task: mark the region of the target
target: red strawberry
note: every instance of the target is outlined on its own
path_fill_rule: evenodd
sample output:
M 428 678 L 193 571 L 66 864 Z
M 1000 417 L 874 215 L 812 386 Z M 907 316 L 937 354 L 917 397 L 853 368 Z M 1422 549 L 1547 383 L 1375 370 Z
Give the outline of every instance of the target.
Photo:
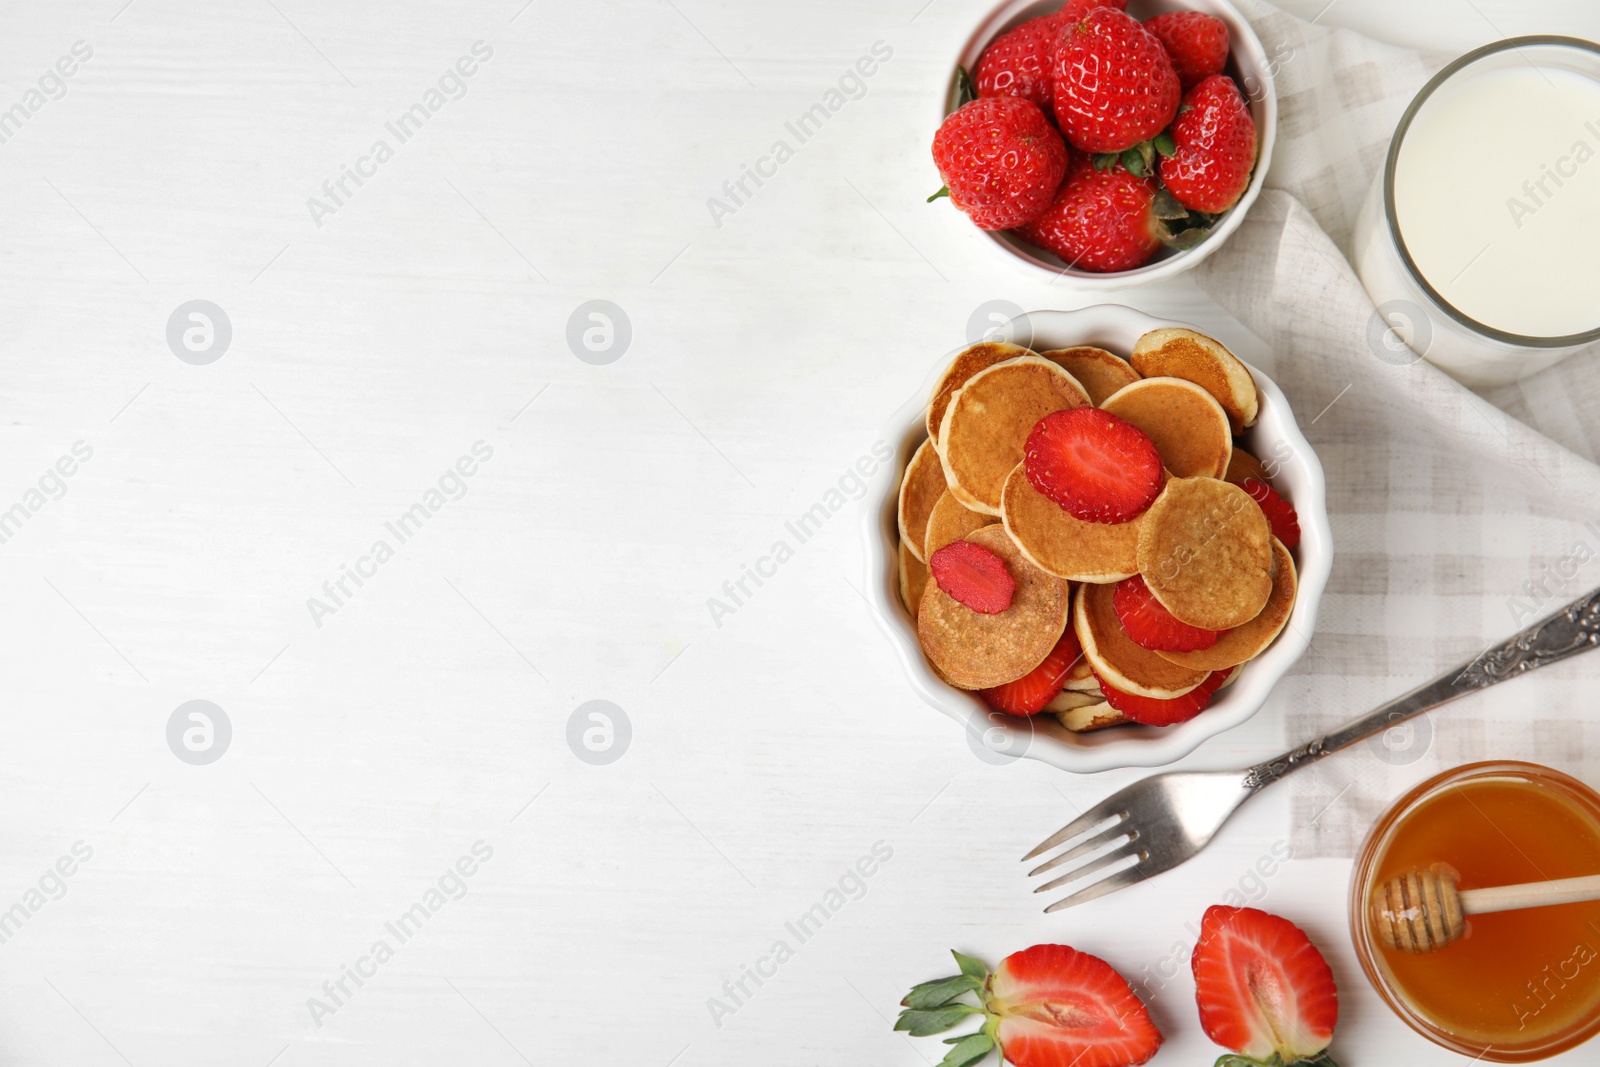
M 1157 699 L 1126 693 L 1111 686 L 1096 673 L 1096 677 L 1108 704 L 1134 722 L 1152 726 L 1168 726 L 1185 722 L 1195 717 L 1208 705 L 1213 695 L 1234 668 L 1212 672 L 1197 688 L 1179 697 L 1171 699 Z
M 1143 22 L 1145 29 L 1158 38 L 1166 49 L 1185 92 L 1205 78 L 1223 71 L 1229 55 L 1229 37 L 1227 25 L 1213 15 L 1195 11 L 1174 11 L 1155 16 Z
M 939 588 L 954 599 L 975 611 L 985 614 L 998 614 L 1010 607 L 1015 589 L 1015 581 L 1001 558 L 984 546 L 964 540 L 957 540 L 936 551 L 928 560 L 931 576 Z
M 1273 534 L 1287 549 L 1292 549 L 1298 545 L 1301 535 L 1297 514 L 1292 506 L 1270 486 L 1256 478 L 1246 478 L 1240 486 L 1257 502 L 1268 519 Z
M 1053 115 L 1053 95 L 1051 81 L 1055 47 L 1060 34 L 1061 16 L 1057 13 L 1032 19 L 1002 34 L 985 49 L 977 66 L 975 83 L 979 97 L 1010 95 L 1033 101 L 1048 118 Z
M 1181 652 L 1207 649 L 1215 645 L 1222 632 L 1203 629 L 1181 622 L 1156 600 L 1141 576 L 1137 574 L 1118 583 L 1113 595 L 1113 607 L 1125 633 L 1136 645 L 1151 650 Z
M 968 102 L 945 119 L 933 141 L 932 154 L 952 202 L 984 230 L 999 230 L 1021 226 L 1047 210 L 1068 166 L 1068 150 L 1062 138 L 1036 104 L 1016 96 L 989 96 Z
M 1063 21 L 1074 21 L 1079 20 L 1090 11 L 1097 8 L 1113 8 L 1120 11 L 1125 11 L 1127 6 L 1127 0 L 1067 0 L 1056 16 Z
M 1138 428 L 1111 413 L 1086 407 L 1053 412 L 1035 424 L 1025 444 L 1025 472 L 1032 486 L 1079 520 L 1111 524 L 1126 522 L 1143 512 L 1160 492 L 1163 475 L 1162 461 L 1151 439 Z
M 1064 23 L 1052 74 L 1056 119 L 1070 143 L 1084 152 L 1122 152 L 1157 135 L 1170 124 L 1177 110 L 1182 92 L 1178 77 L 1161 42 L 1130 16 L 1113 8 L 1094 8 L 1077 20 Z
M 1101 172 L 1084 157 L 1076 157 L 1051 206 L 1038 218 L 1018 231 L 1028 240 L 1058 255 L 1069 267 L 1096 272 L 1113 272 L 1133 269 L 1146 264 L 1161 245 L 1165 226 L 1152 214 L 1156 189 L 1152 181 L 1132 176 L 1118 163 Z
M 985 1008 L 999 1020 L 995 1031 L 1005 1062 L 1021 1067 L 1129 1067 L 1149 1062 L 1161 1045 L 1162 1036 L 1126 980 L 1103 960 L 1065 945 L 1035 945 L 1005 958 L 989 980 Z
M 980 695 L 991 708 L 1014 715 L 1031 716 L 1040 712 L 1062 689 L 1072 667 L 1082 657 L 1081 648 L 1072 628 L 1068 627 L 1056 645 L 1041 664 L 1026 675 L 1016 680 L 997 687 L 981 690 Z
M 1249 110 L 1234 81 L 1223 75 L 1212 75 L 1199 83 L 1183 97 L 1184 108 L 1170 128 L 1175 153 L 1159 162 L 1159 176 L 1173 196 L 1187 209 L 1215 214 L 1226 210 L 1239 200 L 1249 183 L 1256 156 L 1256 129 Z
M 1202 1028 L 1214 1042 L 1255 1060 L 1290 1064 L 1315 1057 L 1329 1045 L 1338 1017 L 1337 992 L 1331 968 L 1303 931 L 1289 920 L 1255 909 L 1216 905 L 1206 910 L 1192 964 Z
M 1163 1038 L 1126 980 L 1101 959 L 1064 945 L 1037 945 L 1006 957 L 990 976 L 981 961 L 953 952 L 962 973 L 922 983 L 910 990 L 894 1029 L 918 1037 L 947 1031 L 974 1015 L 983 1017 L 980 1029 L 944 1040 L 951 1048 L 942 1063 L 958 1067 L 976 1064 L 998 1047 L 1003 1063 L 1017 1067 L 1138 1067 L 1153 1058 Z M 978 1007 L 961 999 L 971 993 L 982 1003 Z

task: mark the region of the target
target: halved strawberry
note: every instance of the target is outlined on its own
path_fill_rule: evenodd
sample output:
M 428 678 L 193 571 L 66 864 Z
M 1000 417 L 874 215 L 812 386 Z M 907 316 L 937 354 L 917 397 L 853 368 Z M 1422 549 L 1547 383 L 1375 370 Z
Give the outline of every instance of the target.
M 918 1037 L 947 1031 L 971 1016 L 983 1017 L 979 1030 L 945 1039 L 951 1047 L 940 1067 L 967 1067 L 982 1060 L 998 1047 L 1003 1063 L 1019 1067 L 1138 1067 L 1155 1055 L 1163 1038 L 1127 981 L 1101 959 L 1064 945 L 1037 945 L 1006 957 L 990 976 L 981 961 L 953 951 L 961 973 L 919 984 L 908 993 L 894 1029 Z M 962 1000 L 970 994 L 980 1001 L 981 1007 Z
M 1151 726 L 1168 726 L 1185 722 L 1199 714 L 1209 703 L 1212 696 L 1236 667 L 1213 672 L 1193 690 L 1179 697 L 1171 699 L 1158 699 L 1126 693 L 1111 686 L 1097 672 L 1096 676 L 1108 704 L 1134 722 Z
M 1329 1045 L 1338 1017 L 1337 990 L 1330 967 L 1306 934 L 1289 920 L 1255 909 L 1217 905 L 1207 909 L 1191 960 L 1202 1027 L 1213 1042 L 1256 1060 L 1290 1064 L 1318 1057 Z M 1332 1063 L 1323 1056 L 1318 1063 Z
M 1015 591 L 1015 582 L 1002 559 L 985 546 L 959 539 L 939 549 L 928 560 L 931 576 L 939 588 L 958 602 L 982 614 L 997 614 L 1009 608 Z
M 1111 413 L 1096 408 L 1083 407 L 1049 413 L 1034 426 L 1025 444 L 1025 472 L 1032 486 L 1079 520 L 1109 524 L 1127 522 L 1142 513 L 1160 493 L 1163 475 L 1161 458 L 1151 439 L 1138 428 Z
M 991 708 L 1014 715 L 1031 716 L 1040 712 L 1062 689 L 1072 668 L 1082 655 L 1080 644 L 1073 630 L 1069 625 L 1056 645 L 1041 664 L 1023 677 L 1000 686 L 981 690 L 980 695 Z
M 1273 535 L 1288 549 L 1292 549 L 1298 545 L 1301 535 L 1297 514 L 1292 506 L 1269 485 L 1255 478 L 1247 478 L 1240 485 L 1258 503 L 1269 521 Z
M 1224 631 L 1207 630 L 1181 622 L 1156 600 L 1141 575 L 1137 574 L 1118 583 L 1113 595 L 1113 608 L 1125 633 L 1135 644 L 1150 650 L 1180 652 L 1202 650 L 1213 646 Z
M 989 981 L 985 1007 L 999 1020 L 994 1032 L 1006 1062 L 1022 1067 L 1131 1067 L 1148 1062 L 1160 1047 L 1163 1038 L 1127 981 L 1103 960 L 1065 945 L 1035 945 L 1002 960 Z

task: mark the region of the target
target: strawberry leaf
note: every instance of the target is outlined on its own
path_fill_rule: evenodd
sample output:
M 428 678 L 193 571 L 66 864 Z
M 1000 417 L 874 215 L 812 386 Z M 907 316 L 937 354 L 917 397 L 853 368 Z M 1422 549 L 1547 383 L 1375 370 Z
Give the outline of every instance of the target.
M 928 1036 L 948 1030 L 968 1015 L 984 1014 L 983 1009 L 969 1005 L 956 1003 L 927 1010 L 909 1009 L 901 1013 L 894 1027 L 895 1031 L 905 1031 L 915 1037 Z
M 955 79 L 957 95 L 957 106 L 960 107 L 977 98 L 979 94 L 969 73 L 964 66 L 957 65 Z
M 952 954 L 958 964 L 960 971 L 964 975 L 982 980 L 987 977 L 987 968 L 982 962 L 972 957 L 967 956 L 952 949 Z
M 1155 218 L 1165 220 L 1175 220 L 1184 219 L 1189 216 L 1189 212 L 1163 185 L 1157 191 L 1153 200 L 1151 211 Z
M 1124 169 L 1135 177 L 1142 178 L 1148 175 L 1142 155 L 1137 148 L 1130 148 L 1122 153 L 1120 158 Z
M 1118 161 L 1120 157 L 1118 153 L 1095 153 L 1092 158 L 1092 163 L 1097 172 L 1104 172 Z
M 1176 145 L 1169 129 L 1157 135 L 1152 142 L 1154 148 L 1162 157 L 1171 158 L 1176 155 Z
M 980 1031 L 954 1040 L 954 1045 L 937 1067 L 967 1067 L 984 1059 L 995 1046 L 993 1038 L 986 1032 Z
M 957 975 L 920 984 L 914 987 L 902 1002 L 902 1006 L 913 1009 L 929 1009 L 943 1006 L 967 992 L 974 992 L 982 987 L 982 980 L 966 975 Z

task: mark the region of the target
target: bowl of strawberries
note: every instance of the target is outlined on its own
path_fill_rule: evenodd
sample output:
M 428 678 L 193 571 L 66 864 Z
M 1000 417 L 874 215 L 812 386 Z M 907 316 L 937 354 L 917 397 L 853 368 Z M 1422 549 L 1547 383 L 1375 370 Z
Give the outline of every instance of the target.
M 1265 180 L 1273 146 L 1277 108 L 1269 58 L 1247 21 L 1227 0 L 1005 0 L 982 20 L 958 55 L 931 152 L 944 186 L 930 200 L 947 199 L 1002 252 L 1028 269 L 1047 271 L 1087 290 L 1107 290 L 1169 278 L 1198 264 L 1238 227 Z
M 1167 764 L 1252 716 L 1308 647 L 1333 557 L 1323 472 L 1277 385 L 1218 341 L 1185 324 L 1160 320 L 1124 305 L 1102 304 L 1070 312 L 1038 311 L 1011 320 L 1001 338 L 958 348 L 941 358 L 923 390 L 898 412 L 883 435 L 899 455 L 872 479 L 866 528 L 869 596 L 918 696 L 963 725 L 980 756 L 1036 758 L 1072 772 Z

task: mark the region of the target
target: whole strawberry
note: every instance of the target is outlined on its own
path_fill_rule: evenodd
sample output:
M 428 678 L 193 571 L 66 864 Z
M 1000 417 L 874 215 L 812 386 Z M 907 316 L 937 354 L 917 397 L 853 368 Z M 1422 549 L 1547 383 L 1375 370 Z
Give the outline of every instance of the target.
M 1229 36 L 1226 24 L 1212 15 L 1194 11 L 1178 11 L 1158 15 L 1147 20 L 1143 27 L 1162 42 L 1179 77 L 1183 90 L 1187 91 L 1205 78 L 1223 71 L 1229 55 Z
M 1077 157 L 1055 199 L 1045 213 L 1020 231 L 1023 237 L 1058 255 L 1071 268 L 1100 272 L 1129 270 L 1144 265 L 1161 245 L 1165 227 L 1152 211 L 1156 190 L 1152 181 L 1129 174 L 1119 162 L 1099 171 L 1084 157 Z
M 933 138 L 932 155 L 952 202 L 985 231 L 1016 228 L 1039 216 L 1050 204 L 1066 170 L 1069 152 L 1061 137 L 1036 104 L 1015 96 L 992 96 L 970 101 L 947 117 Z
M 1127 0 L 1067 0 L 1057 13 L 1057 17 L 1062 20 L 1076 20 L 1096 8 L 1113 8 L 1120 11 L 1125 11 L 1127 7 Z
M 1159 162 L 1159 176 L 1173 196 L 1187 209 L 1215 214 L 1226 210 L 1236 203 L 1248 185 L 1256 156 L 1256 129 L 1247 105 L 1234 82 L 1224 75 L 1214 75 L 1203 80 L 1183 97 L 1184 108 L 1171 127 L 1174 153 Z
M 1080 150 L 1093 153 L 1121 152 L 1156 136 L 1170 124 L 1177 110 L 1183 90 L 1162 42 L 1126 13 L 1112 8 L 1094 8 L 1077 19 L 1064 21 L 1056 52 L 1052 77 L 1056 119 L 1069 142 Z
M 1053 115 L 1053 94 L 1051 80 L 1055 47 L 1060 34 L 1060 12 L 1029 20 L 996 38 L 983 52 L 976 69 L 976 90 L 980 97 L 1011 95 L 1032 101 L 1048 116 Z

